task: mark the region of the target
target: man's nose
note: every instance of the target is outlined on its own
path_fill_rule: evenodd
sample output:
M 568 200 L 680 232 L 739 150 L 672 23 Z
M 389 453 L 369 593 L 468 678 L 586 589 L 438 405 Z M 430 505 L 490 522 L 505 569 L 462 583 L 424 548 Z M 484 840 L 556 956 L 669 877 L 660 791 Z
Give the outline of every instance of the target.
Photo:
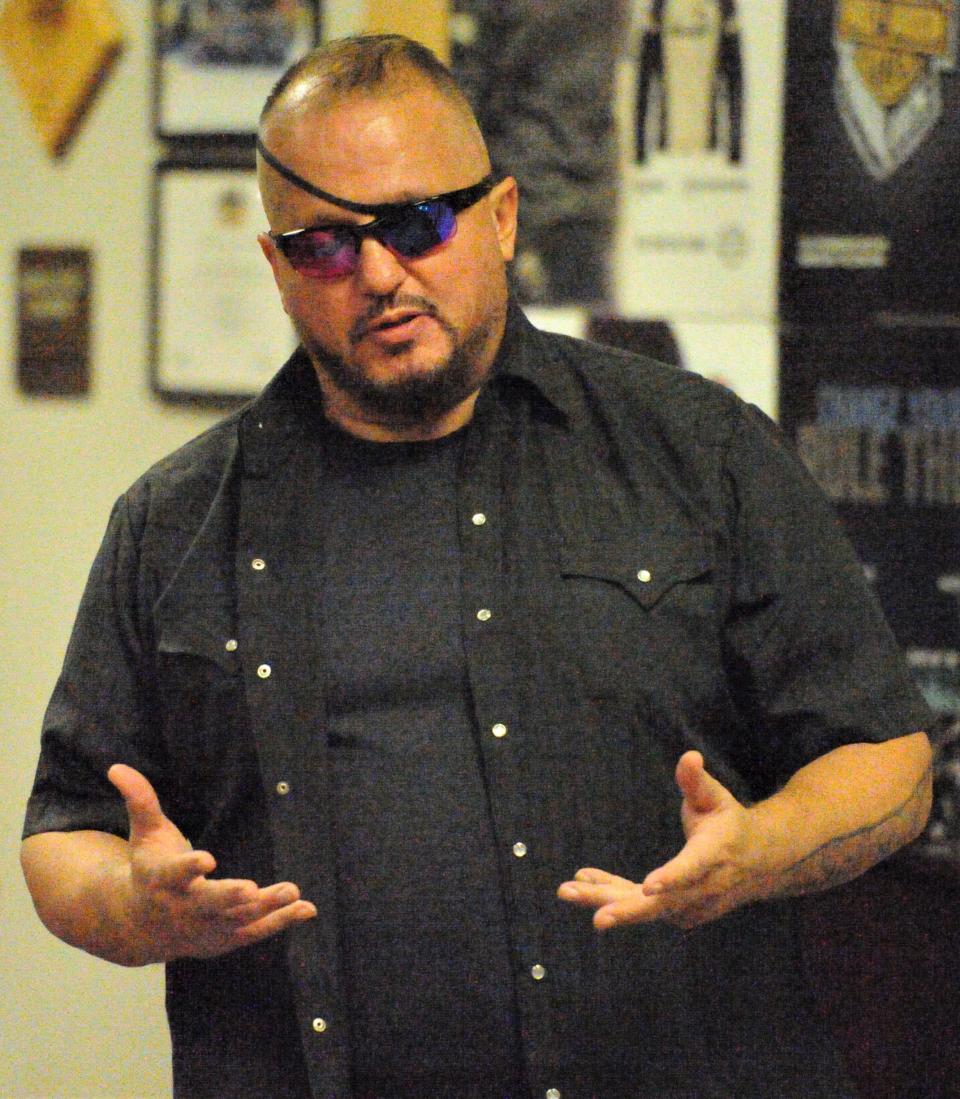
M 356 272 L 362 286 L 369 291 L 379 296 L 388 295 L 397 289 L 407 276 L 406 268 L 394 252 L 373 237 L 366 237 L 361 241 Z

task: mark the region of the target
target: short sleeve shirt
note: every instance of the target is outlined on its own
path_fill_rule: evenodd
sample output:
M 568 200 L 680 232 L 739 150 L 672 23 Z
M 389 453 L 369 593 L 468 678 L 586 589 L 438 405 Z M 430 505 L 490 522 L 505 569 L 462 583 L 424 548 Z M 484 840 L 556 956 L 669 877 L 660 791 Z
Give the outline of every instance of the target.
M 836 1099 L 846 1088 L 796 969 L 790 903 L 750 906 L 690 935 L 658 924 L 598 938 L 585 915 L 558 902 L 555 888 L 581 866 L 596 864 L 637 880 L 683 845 L 673 770 L 684 749 L 700 749 L 713 773 L 746 802 L 769 795 L 804 763 L 844 743 L 877 742 L 925 728 L 929 718 L 834 514 L 773 424 L 725 390 L 690 374 L 605 348 L 538 332 L 512 307 L 507 332 L 467 435 L 456 485 L 461 563 L 460 619 L 472 707 L 501 869 L 526 1075 L 532 1096 Z M 257 401 L 151 469 L 118 502 L 83 598 L 64 666 L 45 719 L 40 762 L 24 831 L 94 828 L 125 835 L 124 809 L 103 775 L 116 760 L 138 767 L 154 782 L 166 810 L 196 845 L 215 852 L 223 875 L 295 881 L 319 909 L 319 918 L 263 945 L 207 961 L 181 960 L 168 965 L 168 1003 L 178 1096 L 348 1097 L 349 1059 L 339 970 L 320 657 L 304 563 L 313 551 L 324 483 L 320 396 L 308 359 L 299 351 Z

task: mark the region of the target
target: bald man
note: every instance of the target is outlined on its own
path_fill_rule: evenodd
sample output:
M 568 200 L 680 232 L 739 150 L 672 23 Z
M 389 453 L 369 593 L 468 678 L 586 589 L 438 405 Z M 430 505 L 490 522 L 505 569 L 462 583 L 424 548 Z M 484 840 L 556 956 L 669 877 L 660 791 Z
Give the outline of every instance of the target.
M 148 471 L 117 503 L 47 715 L 23 848 L 23 867 L 41 919 L 61 939 L 125 966 L 165 962 L 177 1097 L 576 1099 L 836 1098 L 850 1094 L 796 969 L 790 897 L 851 879 L 919 833 L 929 809 L 930 759 L 925 712 L 834 517 L 771 424 L 727 392 L 683 371 L 532 329 L 507 293 L 519 198 L 513 179 L 492 177 L 482 137 L 450 74 L 423 48 L 393 35 L 328 43 L 296 64 L 268 98 L 258 136 L 258 172 L 269 229 L 258 238 L 301 346 L 257 400 Z

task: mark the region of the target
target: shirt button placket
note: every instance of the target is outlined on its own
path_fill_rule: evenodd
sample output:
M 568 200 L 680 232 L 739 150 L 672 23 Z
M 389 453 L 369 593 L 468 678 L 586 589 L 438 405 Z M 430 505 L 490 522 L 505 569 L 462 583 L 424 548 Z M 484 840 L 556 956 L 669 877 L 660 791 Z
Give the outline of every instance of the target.
M 268 663 L 264 662 L 257 666 L 257 676 L 264 681 L 272 675 L 272 666 Z M 251 568 L 256 572 L 263 572 L 266 568 L 266 562 L 262 557 L 256 556 L 251 559 Z M 227 646 L 234 645 L 235 647 L 235 642 L 231 641 Z

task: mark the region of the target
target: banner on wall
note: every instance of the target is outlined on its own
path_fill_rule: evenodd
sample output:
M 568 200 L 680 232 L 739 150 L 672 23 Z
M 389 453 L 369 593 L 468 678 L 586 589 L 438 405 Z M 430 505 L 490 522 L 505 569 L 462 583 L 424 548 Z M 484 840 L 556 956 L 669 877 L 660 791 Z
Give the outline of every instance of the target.
M 937 807 L 922 846 L 927 853 L 960 858 L 960 500 L 960 327 L 874 324 L 827 327 L 784 325 L 781 337 L 781 420 L 795 439 L 807 465 L 835 505 L 928 702 L 940 716 L 944 746 L 937 773 Z
M 776 310 L 777 233 L 781 108 L 785 8 L 783 0 L 632 0 L 630 26 L 618 64 L 615 97 L 619 153 L 620 189 L 612 268 L 613 310 L 624 316 L 700 316 L 721 319 L 773 317 Z
M 826 305 L 833 317 L 885 312 L 944 315 L 960 313 L 960 283 L 956 259 L 960 236 L 955 206 L 960 177 L 960 9 L 954 0 L 836 0 L 816 5 L 797 1 L 789 5 L 783 179 L 781 313 L 798 321 L 818 323 Z

